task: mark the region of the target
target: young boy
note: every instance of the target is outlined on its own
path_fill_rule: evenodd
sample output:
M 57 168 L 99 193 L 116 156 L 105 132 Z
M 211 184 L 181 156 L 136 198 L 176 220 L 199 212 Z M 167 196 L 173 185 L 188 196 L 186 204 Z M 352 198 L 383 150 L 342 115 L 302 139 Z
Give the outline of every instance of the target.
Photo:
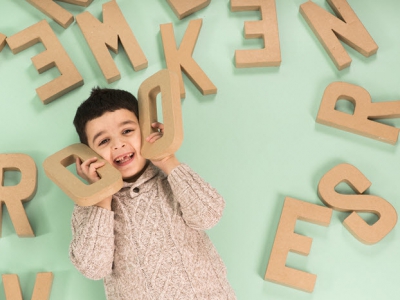
M 141 137 L 138 119 L 138 106 L 136 98 L 128 92 L 120 90 L 94 88 L 89 98 L 81 104 L 76 113 L 74 124 L 81 142 L 87 145 L 121 172 L 124 182 L 123 188 L 111 197 L 101 200 L 98 204 L 88 207 L 75 206 L 72 218 L 72 227 L 73 239 L 70 246 L 70 258 L 75 267 L 85 276 L 93 280 L 103 279 L 108 300 L 123 299 L 237 299 L 227 280 L 225 266 L 204 230 L 213 227 L 221 217 L 224 206 L 224 201 L 221 196 L 186 165 L 181 164 L 173 154 L 160 161 L 149 161 L 140 155 Z M 103 165 L 95 157 L 82 162 L 77 158 L 77 173 L 91 183 L 99 180 L 96 170 Z M 145 139 L 152 144 L 163 135 L 163 127 L 162 123 L 155 123 L 151 125 L 158 130 Z

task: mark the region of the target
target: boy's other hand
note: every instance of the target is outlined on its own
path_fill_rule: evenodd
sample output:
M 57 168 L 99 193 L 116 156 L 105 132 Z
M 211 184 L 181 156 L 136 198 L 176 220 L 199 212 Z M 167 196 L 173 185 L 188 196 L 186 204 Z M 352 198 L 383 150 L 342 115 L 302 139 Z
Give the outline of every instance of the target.
M 93 183 L 99 180 L 100 178 L 97 172 L 97 169 L 105 165 L 105 162 L 99 162 L 97 157 L 93 157 L 82 162 L 81 161 L 77 156 L 76 161 L 76 170 L 79 176 L 81 177 L 89 183 Z
M 165 173 L 169 175 L 174 168 L 180 164 L 180 163 L 177 159 L 174 154 L 172 154 L 160 160 L 151 160 L 153 164 L 159 168 Z M 150 125 L 158 131 L 154 132 L 149 135 L 146 139 L 147 142 L 152 143 L 156 142 L 159 139 L 163 136 L 164 132 L 164 125 L 159 122 L 155 122 Z
M 155 122 L 151 124 L 152 128 L 156 129 L 157 131 L 150 134 L 146 139 L 147 142 L 153 143 L 162 137 L 164 133 L 164 126 L 162 123 L 158 122 Z

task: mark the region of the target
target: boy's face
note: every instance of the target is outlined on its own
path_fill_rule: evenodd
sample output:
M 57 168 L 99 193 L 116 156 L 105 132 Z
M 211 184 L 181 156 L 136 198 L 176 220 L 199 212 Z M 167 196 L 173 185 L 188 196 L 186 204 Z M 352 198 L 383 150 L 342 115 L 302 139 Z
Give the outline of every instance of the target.
M 125 181 L 135 181 L 144 169 L 147 160 L 140 155 L 141 143 L 141 134 L 138 120 L 134 113 L 126 109 L 120 109 L 113 112 L 106 112 L 101 116 L 88 122 L 85 128 L 89 146 L 107 161 L 121 172 L 122 176 Z

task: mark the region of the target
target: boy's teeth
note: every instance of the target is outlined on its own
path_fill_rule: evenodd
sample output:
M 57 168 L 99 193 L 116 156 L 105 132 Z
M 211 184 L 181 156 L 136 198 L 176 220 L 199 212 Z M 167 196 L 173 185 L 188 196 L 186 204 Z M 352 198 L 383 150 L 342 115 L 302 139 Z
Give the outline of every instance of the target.
M 116 159 L 117 164 L 118 163 L 122 163 L 130 159 L 133 155 L 134 154 L 129 154 L 131 155 L 127 155 Z

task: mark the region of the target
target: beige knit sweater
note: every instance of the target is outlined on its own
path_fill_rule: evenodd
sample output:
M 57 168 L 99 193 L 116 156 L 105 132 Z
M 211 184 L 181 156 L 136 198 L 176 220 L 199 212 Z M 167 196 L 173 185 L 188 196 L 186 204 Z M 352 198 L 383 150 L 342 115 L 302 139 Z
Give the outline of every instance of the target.
M 150 162 L 144 173 L 135 183 L 124 183 L 124 187 L 113 196 L 112 211 L 94 206 L 88 207 L 75 206 L 72 218 L 72 227 L 73 239 L 70 246 L 70 257 L 73 264 L 82 274 L 91 279 L 103 279 L 108 300 L 157 299 L 237 299 L 227 280 L 225 266 L 204 230 L 211 228 L 220 220 L 224 206 L 224 201 L 221 196 L 186 165 L 182 164 L 175 168 L 168 177 Z

